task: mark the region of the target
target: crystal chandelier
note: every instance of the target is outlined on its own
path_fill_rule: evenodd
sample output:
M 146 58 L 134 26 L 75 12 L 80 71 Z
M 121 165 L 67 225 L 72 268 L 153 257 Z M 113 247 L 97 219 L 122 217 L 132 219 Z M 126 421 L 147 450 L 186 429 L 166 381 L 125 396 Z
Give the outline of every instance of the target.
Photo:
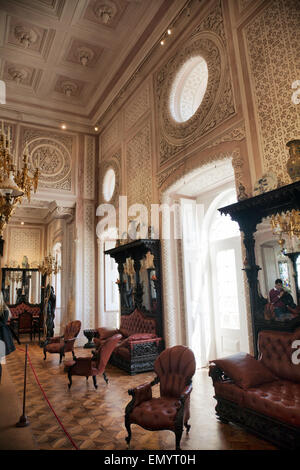
M 294 209 L 285 213 L 272 215 L 270 223 L 273 230 L 273 234 L 279 236 L 278 242 L 281 246 L 281 250 L 283 251 L 285 242 L 282 235 L 287 235 L 289 238 L 292 245 L 296 236 L 300 241 L 300 211 Z
M 36 193 L 39 177 L 39 170 L 37 167 L 33 176 L 29 176 L 28 163 L 28 151 L 26 146 L 23 158 L 23 167 L 16 169 L 16 165 L 14 163 L 14 157 L 11 152 L 10 126 L 8 129 L 7 136 L 5 133 L 3 120 L 2 123 L 2 128 L 0 136 L 0 238 L 2 238 L 4 228 L 12 215 L 18 203 L 21 203 L 24 194 L 30 202 L 31 193 L 32 189 Z
M 45 257 L 45 258 L 42 262 L 42 264 L 38 265 L 38 268 L 42 275 L 50 275 L 53 273 L 55 276 L 61 268 L 58 264 L 57 259 L 55 259 L 50 253 L 49 255 Z

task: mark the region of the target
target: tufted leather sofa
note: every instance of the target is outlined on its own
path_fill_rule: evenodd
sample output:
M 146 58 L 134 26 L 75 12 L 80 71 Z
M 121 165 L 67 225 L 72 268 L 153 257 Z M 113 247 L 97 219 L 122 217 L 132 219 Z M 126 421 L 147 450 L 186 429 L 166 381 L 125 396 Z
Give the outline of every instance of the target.
M 94 342 L 98 349 L 108 337 L 117 334 L 121 334 L 121 338 L 110 359 L 110 363 L 124 370 L 132 375 L 141 372 L 153 370 L 155 360 L 162 349 L 162 338 L 158 337 L 156 330 L 156 321 L 154 318 L 146 317 L 140 310 L 136 309 L 129 315 L 122 315 L 119 329 L 110 330 L 106 328 L 98 328 L 95 333 Z
M 297 360 L 300 356 L 296 349 L 300 344 L 300 328 L 293 332 L 273 331 L 260 331 L 258 338 L 259 356 L 258 361 L 248 354 L 242 353 L 210 362 L 209 374 L 212 378 L 217 402 L 216 411 L 220 421 L 227 423 L 231 421 L 244 427 L 249 430 L 270 441 L 280 448 L 293 449 L 300 449 L 300 365 Z

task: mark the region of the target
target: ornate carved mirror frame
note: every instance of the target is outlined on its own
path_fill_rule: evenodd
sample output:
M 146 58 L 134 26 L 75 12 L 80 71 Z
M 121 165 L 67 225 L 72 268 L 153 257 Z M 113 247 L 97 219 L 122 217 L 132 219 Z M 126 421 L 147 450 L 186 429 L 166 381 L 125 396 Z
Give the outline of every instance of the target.
M 232 220 L 236 221 L 239 225 L 240 231 L 243 232 L 243 240 L 246 250 L 247 265 L 244 268 L 247 278 L 249 287 L 254 347 L 255 356 L 258 356 L 257 343 L 257 339 L 259 331 L 268 329 L 269 330 L 293 331 L 300 323 L 300 315 L 292 320 L 284 321 L 266 320 L 264 316 L 264 308 L 268 300 L 262 296 L 259 288 L 258 273 L 261 267 L 256 264 L 255 247 L 255 240 L 254 235 L 257 229 L 257 225 L 265 218 L 274 214 L 289 211 L 293 209 L 300 210 L 300 181 L 288 185 L 238 202 L 218 209 L 223 214 L 229 214 Z

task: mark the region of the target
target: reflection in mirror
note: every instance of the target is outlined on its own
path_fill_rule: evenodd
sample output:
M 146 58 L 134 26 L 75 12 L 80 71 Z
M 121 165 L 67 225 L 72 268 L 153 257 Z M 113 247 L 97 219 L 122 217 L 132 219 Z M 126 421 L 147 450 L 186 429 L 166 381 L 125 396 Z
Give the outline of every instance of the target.
M 127 258 L 125 264 L 124 262 L 123 282 L 122 291 L 121 289 L 122 295 L 122 304 L 128 309 L 132 310 L 134 306 L 134 295 L 135 277 L 134 262 L 132 258 Z
M 291 320 L 300 314 L 300 310 L 298 301 L 299 283 L 298 269 L 297 264 L 299 240 L 294 236 L 289 236 L 282 232 L 274 234 L 271 221 L 273 220 L 269 217 L 264 219 L 257 227 L 257 231 L 255 237 L 257 246 L 256 251 L 257 264 L 262 268 L 259 274 L 259 281 L 261 293 L 267 300 L 268 303 L 264 312 L 264 316 L 265 320 L 285 321 Z M 275 282 L 278 278 L 282 281 L 282 288 L 285 292 L 284 296 L 280 305 L 270 300 L 272 290 L 275 288 Z
M 25 300 L 29 303 L 33 304 L 37 304 L 41 302 L 41 273 L 37 271 L 9 271 L 9 269 L 6 273 L 4 289 L 4 294 L 6 302 L 12 305 L 21 302 L 25 295 Z

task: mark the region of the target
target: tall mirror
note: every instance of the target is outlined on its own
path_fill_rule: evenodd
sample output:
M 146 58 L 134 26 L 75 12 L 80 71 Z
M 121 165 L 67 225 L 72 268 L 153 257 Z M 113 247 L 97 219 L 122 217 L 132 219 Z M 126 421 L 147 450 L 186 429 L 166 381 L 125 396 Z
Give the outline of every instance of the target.
M 258 354 L 257 341 L 259 331 L 266 329 L 271 329 L 283 331 L 293 331 L 300 323 L 299 275 L 300 229 L 300 180 L 288 185 L 248 198 L 242 198 L 238 202 L 219 209 L 222 214 L 229 214 L 234 221 L 238 222 L 240 230 L 243 234 L 243 243 L 245 248 L 244 269 L 249 285 L 250 302 L 255 356 Z M 285 297 L 280 299 L 284 305 L 278 305 L 277 301 L 270 301 L 271 291 L 276 288 L 275 294 L 283 288 Z
M 38 269 L 6 268 L 2 268 L 2 289 L 6 303 L 14 305 L 22 301 L 32 304 L 41 304 L 41 296 L 42 276 Z
M 118 246 L 104 252 L 115 259 L 118 265 L 119 278 L 117 282 L 120 294 L 121 315 L 128 315 L 137 308 L 146 316 L 151 316 L 157 318 L 158 328 L 158 335 L 163 336 L 161 289 L 160 258 L 160 245 L 159 240 L 145 239 L 140 239 Z

